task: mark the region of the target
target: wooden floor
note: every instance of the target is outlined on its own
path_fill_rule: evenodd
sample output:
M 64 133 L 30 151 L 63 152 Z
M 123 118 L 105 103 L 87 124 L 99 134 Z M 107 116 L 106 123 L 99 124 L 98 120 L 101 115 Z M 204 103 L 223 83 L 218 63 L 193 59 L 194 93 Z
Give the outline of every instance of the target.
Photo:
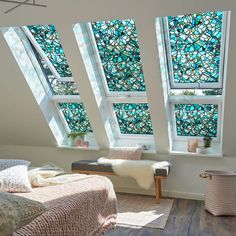
M 209 213 L 205 211 L 203 201 L 188 200 L 180 199 L 175 199 L 167 224 L 164 230 L 147 228 L 135 229 L 119 227 L 107 233 L 106 236 L 236 236 L 236 217 L 229 216 L 221 217 L 214 217 Z

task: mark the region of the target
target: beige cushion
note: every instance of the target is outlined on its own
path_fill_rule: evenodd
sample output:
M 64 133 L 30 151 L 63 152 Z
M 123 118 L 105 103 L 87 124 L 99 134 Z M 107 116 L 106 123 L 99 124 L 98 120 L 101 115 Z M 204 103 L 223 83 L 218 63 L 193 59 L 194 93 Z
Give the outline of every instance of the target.
M 112 159 L 118 159 L 135 160 L 140 160 L 141 158 L 142 152 L 142 148 L 140 147 L 128 147 L 124 148 L 111 148 L 109 151 L 107 158 Z
M 11 167 L 19 165 L 24 165 L 28 167 L 30 164 L 30 162 L 25 160 L 11 159 L 0 159 L 0 171 L 1 171 L 10 167 Z
M 28 178 L 28 167 L 24 165 L 20 165 L 16 166 L 10 167 L 1 171 L 0 172 L 0 192 L 30 192 L 31 190 L 31 185 Z
M 16 230 L 29 223 L 38 216 L 45 212 L 46 208 L 42 203 L 35 201 L 9 193 L 6 193 L 0 192 L 0 235 L 10 235 Z

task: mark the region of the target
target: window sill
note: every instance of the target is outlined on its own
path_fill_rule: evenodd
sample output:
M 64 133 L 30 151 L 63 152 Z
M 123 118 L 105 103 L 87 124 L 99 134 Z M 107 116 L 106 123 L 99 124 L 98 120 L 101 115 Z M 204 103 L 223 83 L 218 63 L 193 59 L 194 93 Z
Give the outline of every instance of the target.
M 221 158 L 223 157 L 223 153 L 219 153 L 215 152 L 203 154 L 195 153 L 188 152 L 182 151 L 177 151 L 171 150 L 173 151 L 169 151 L 169 153 L 172 157 L 172 155 L 175 156 L 184 156 L 199 157 L 210 157 Z
M 154 149 L 149 149 L 151 150 L 143 150 L 142 153 L 145 154 L 155 154 L 158 152 Z
M 169 152 L 170 155 L 181 156 L 201 157 L 215 157 L 222 158 L 223 156 L 221 143 L 217 142 L 212 142 L 211 146 L 212 147 L 207 150 L 206 149 L 206 153 L 196 153 L 188 152 L 188 142 L 186 141 L 174 141 L 172 144 L 172 148 Z M 203 144 L 201 141 L 198 145 L 203 146 Z
M 57 148 L 63 149 L 78 150 L 84 150 L 88 151 L 86 150 L 91 151 L 89 150 L 99 151 L 100 149 L 101 148 L 97 146 L 91 147 L 80 147 L 65 145 L 60 145 L 62 146 L 57 146 Z

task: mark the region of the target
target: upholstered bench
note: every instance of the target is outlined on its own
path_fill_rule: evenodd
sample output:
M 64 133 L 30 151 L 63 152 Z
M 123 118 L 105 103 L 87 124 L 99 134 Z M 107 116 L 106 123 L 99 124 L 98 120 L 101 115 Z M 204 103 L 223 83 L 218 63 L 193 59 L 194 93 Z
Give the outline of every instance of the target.
M 98 161 L 86 160 L 80 160 L 82 161 L 73 162 L 72 165 L 72 171 L 75 172 L 83 174 L 88 174 L 107 175 L 117 175 L 113 172 L 112 167 L 110 164 L 103 164 L 96 162 Z M 163 167 L 160 169 L 156 169 L 154 175 L 155 185 L 156 203 L 158 204 L 160 203 L 160 199 L 162 196 L 161 184 L 161 180 L 167 178 L 168 174 L 169 176 L 170 167 Z

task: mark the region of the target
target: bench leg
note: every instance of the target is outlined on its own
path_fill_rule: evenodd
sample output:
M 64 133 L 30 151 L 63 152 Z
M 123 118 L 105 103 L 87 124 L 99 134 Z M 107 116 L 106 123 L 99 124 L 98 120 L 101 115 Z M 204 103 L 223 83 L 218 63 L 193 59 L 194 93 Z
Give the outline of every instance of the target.
M 160 198 L 162 197 L 161 190 L 161 178 L 157 176 L 155 176 L 155 189 L 156 199 L 156 203 L 159 204 L 160 202 Z

